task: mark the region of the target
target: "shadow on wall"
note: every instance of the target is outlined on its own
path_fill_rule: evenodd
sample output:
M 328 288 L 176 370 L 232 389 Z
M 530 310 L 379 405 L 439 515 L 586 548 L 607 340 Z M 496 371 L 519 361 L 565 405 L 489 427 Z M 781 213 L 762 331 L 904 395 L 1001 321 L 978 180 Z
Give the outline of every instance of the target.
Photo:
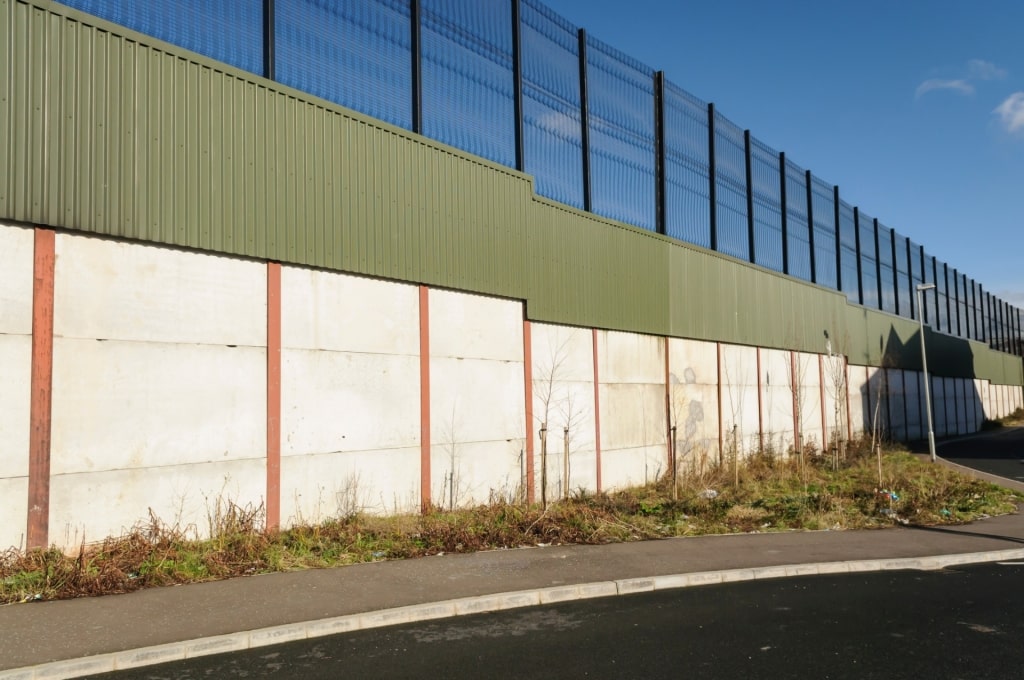
M 927 437 L 928 426 L 920 331 L 916 331 L 905 343 L 891 324 L 888 333 L 878 337 L 881 367 L 863 367 L 865 378 L 860 392 L 863 418 L 862 428 L 866 435 L 901 441 L 911 441 Z M 961 435 L 979 431 L 986 416 L 985 405 L 974 370 L 974 354 L 969 341 L 933 332 L 930 328 L 925 328 L 929 380 L 928 391 L 931 397 L 933 429 L 936 436 Z

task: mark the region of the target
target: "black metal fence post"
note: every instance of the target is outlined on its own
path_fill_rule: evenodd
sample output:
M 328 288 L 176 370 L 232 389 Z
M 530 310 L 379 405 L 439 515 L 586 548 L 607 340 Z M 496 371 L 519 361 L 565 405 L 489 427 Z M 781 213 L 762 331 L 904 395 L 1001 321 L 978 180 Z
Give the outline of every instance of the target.
M 894 304 L 894 313 L 899 316 L 900 312 L 899 277 L 896 243 L 896 232 L 894 229 L 889 232 L 890 247 L 893 276 Z
M 412 131 L 418 134 L 423 134 L 422 95 L 422 57 L 421 34 L 421 11 L 420 0 L 410 0 L 410 39 L 411 61 L 411 75 Z
M 717 224 L 717 200 L 715 138 L 715 111 L 713 103 L 709 103 L 707 108 L 708 116 L 708 138 L 709 160 L 709 212 L 710 244 L 713 251 L 718 251 Z
M 909 296 L 910 318 L 916 320 L 918 311 L 916 308 L 916 298 L 915 293 L 916 285 L 913 274 L 913 259 L 911 251 L 910 238 L 905 236 L 904 248 L 906 252 L 906 256 L 908 272 L 909 288 L 907 292 Z
M 665 117 L 664 104 L 665 80 L 663 71 L 657 71 L 654 76 L 655 172 L 655 187 L 656 231 L 660 234 L 667 234 L 666 199 L 665 144 Z
M 749 129 L 744 131 L 745 167 L 746 197 L 748 241 L 749 260 L 752 264 L 756 262 L 755 253 L 755 227 L 753 194 L 752 149 L 751 134 Z
M 919 258 L 922 284 L 927 282 L 926 275 L 926 259 L 923 244 L 919 248 Z M 922 319 L 925 325 L 929 324 L 928 308 L 923 298 L 921 308 L 918 312 L 922 315 Z
M 947 322 L 947 331 L 945 332 L 952 334 L 953 330 L 952 315 L 950 305 L 950 298 L 948 268 L 948 263 L 943 262 L 943 278 L 946 302 Z
M 523 112 L 521 21 L 521 0 L 510 0 L 511 8 L 512 39 L 513 93 L 515 161 L 517 171 L 525 172 Z
M 810 170 L 805 170 L 805 180 L 807 200 L 806 202 L 808 233 L 808 239 L 810 260 L 811 280 L 812 283 L 817 283 L 816 259 L 814 231 L 812 174 Z
M 878 300 L 878 309 L 884 311 L 883 284 L 881 272 L 879 230 L 879 226 L 877 218 L 873 218 L 874 246 L 877 290 Z
M 786 169 L 785 152 L 779 152 L 780 179 L 781 233 L 782 243 L 783 273 L 789 275 L 788 243 L 788 225 L 787 202 L 786 175 Z
M 276 65 L 275 47 L 276 43 L 275 26 L 275 0 L 263 0 L 263 65 L 264 77 L 273 80 L 276 78 Z
M 592 212 L 591 179 L 589 133 L 589 120 L 587 70 L 587 42 L 585 29 L 580 28 L 578 32 L 578 48 L 579 64 L 581 133 L 583 186 L 583 196 L 584 210 Z
M 853 207 L 854 219 L 855 243 L 857 275 L 858 297 L 858 304 L 863 305 L 864 301 L 863 271 L 862 258 L 862 249 L 860 223 L 859 207 Z
M 844 291 L 844 287 L 842 277 L 842 249 L 841 228 L 840 199 L 839 186 L 834 184 L 833 189 L 834 217 L 835 229 L 836 263 L 836 289 L 841 292 Z

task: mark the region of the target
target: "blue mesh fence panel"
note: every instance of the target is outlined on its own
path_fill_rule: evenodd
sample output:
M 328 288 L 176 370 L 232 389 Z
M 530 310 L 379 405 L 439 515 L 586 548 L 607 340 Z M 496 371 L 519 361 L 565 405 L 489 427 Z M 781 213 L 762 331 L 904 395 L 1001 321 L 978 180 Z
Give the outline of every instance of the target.
M 909 274 L 913 308 L 915 319 L 919 318 L 922 312 L 918 307 L 916 289 L 917 285 L 924 283 L 923 273 L 921 263 L 921 253 L 920 246 L 912 241 L 910 241 L 908 246 L 910 258 Z M 921 295 L 928 296 L 927 291 Z M 925 298 L 924 303 L 928 304 Z
M 807 212 L 807 193 L 805 171 L 787 159 L 785 171 L 786 179 L 787 250 L 790 275 L 809 281 L 812 277 L 811 269 L 809 223 Z
M 276 75 L 280 82 L 374 117 L 408 129 L 412 126 L 410 24 L 408 3 L 401 0 L 276 0 Z
M 859 303 L 859 287 L 856 246 L 856 232 L 853 207 L 841 199 L 840 204 L 840 233 L 841 283 L 848 300 L 853 303 Z
M 582 137 L 580 112 L 581 104 L 577 28 L 537 0 L 521 0 L 521 26 L 525 171 L 534 176 L 536 192 L 543 196 L 579 208 L 583 207 Z
M 880 302 L 878 290 L 878 275 L 877 271 L 878 255 L 876 247 L 873 218 L 862 210 L 858 210 L 858 225 L 860 234 L 861 254 L 862 281 L 864 301 L 864 306 L 874 309 L 880 309 Z
M 936 330 L 945 333 L 949 333 L 949 314 L 947 292 L 947 284 L 944 264 L 940 261 L 936 261 L 936 288 L 935 290 L 938 308 L 936 322 Z
M 961 316 L 961 332 L 958 333 L 963 338 L 967 338 L 971 337 L 971 305 L 968 304 L 970 299 L 967 284 L 967 278 L 965 274 L 959 273 L 956 276 L 956 289 L 959 291 L 957 307 Z
M 508 0 L 421 0 L 422 81 L 423 133 L 429 137 L 507 166 L 515 167 L 515 155 L 511 9 Z
M 257 74 L 263 74 L 263 9 L 261 2 L 236 2 L 232 0 L 163 0 L 159 2 L 142 2 L 138 0 L 61 0 L 63 4 L 208 57 Z
M 895 274 L 893 266 L 892 245 L 892 230 L 879 223 L 878 228 L 878 255 L 882 302 L 882 310 L 892 313 L 896 313 L 896 291 Z
M 949 304 L 950 314 L 949 332 L 953 335 L 959 335 L 962 323 L 959 317 L 959 302 L 958 298 L 959 288 L 955 269 L 951 267 L 947 267 L 946 272 L 947 287 L 946 287 Z
M 744 260 L 749 260 L 749 246 L 746 195 L 746 169 L 744 135 L 743 130 L 716 111 L 715 118 L 716 189 L 717 205 L 716 220 L 719 251 Z
M 664 132 L 666 200 L 666 233 L 672 237 L 710 249 L 710 228 L 709 159 L 707 105 L 684 90 L 666 81 L 665 85 L 664 108 L 665 127 Z
M 592 209 L 595 213 L 650 230 L 655 230 L 655 163 L 653 70 L 598 40 L 587 36 L 587 77 Z
M 967 288 L 968 304 L 970 320 L 970 338 L 976 340 L 981 340 L 980 317 L 979 319 L 977 300 L 977 283 L 972 279 L 968 279 Z
M 816 283 L 832 289 L 837 289 L 835 215 L 834 191 L 833 186 L 812 175 L 811 183 L 815 257 Z
M 778 153 L 752 136 L 751 141 L 751 149 L 753 205 L 755 228 L 755 260 L 757 264 L 780 272 L 783 271 L 783 247 L 781 223 L 781 183 Z
M 898 299 L 899 314 L 904 317 L 911 318 L 913 305 L 913 289 L 911 283 L 908 259 L 908 243 L 906 238 L 894 231 L 893 236 L 895 240 L 896 259 L 894 265 L 896 276 L 896 284 Z

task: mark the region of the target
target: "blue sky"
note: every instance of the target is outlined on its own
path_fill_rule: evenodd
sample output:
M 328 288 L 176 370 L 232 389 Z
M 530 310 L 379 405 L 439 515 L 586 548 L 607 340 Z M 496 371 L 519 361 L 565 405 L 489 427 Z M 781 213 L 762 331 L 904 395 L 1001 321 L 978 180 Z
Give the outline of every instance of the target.
M 547 5 L 597 38 L 666 73 L 666 78 L 715 106 L 731 120 L 829 182 L 839 185 L 844 200 L 860 207 L 1018 307 L 1024 307 L 1024 4 L 1021 0 L 862 0 L 842 3 L 819 0 L 754 1 L 544 0 Z

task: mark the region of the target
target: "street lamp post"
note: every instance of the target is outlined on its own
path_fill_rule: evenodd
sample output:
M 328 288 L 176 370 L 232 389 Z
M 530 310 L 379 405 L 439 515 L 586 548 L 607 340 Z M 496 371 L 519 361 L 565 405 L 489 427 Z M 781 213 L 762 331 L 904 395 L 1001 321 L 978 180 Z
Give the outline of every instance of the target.
M 936 460 L 936 453 L 933 424 L 932 406 L 930 392 L 930 380 L 928 372 L 924 329 L 923 316 L 923 291 L 936 288 L 935 283 L 928 284 L 917 284 L 916 289 L 918 317 L 919 323 L 924 381 L 926 406 L 928 425 L 928 438 L 930 458 L 933 464 Z

